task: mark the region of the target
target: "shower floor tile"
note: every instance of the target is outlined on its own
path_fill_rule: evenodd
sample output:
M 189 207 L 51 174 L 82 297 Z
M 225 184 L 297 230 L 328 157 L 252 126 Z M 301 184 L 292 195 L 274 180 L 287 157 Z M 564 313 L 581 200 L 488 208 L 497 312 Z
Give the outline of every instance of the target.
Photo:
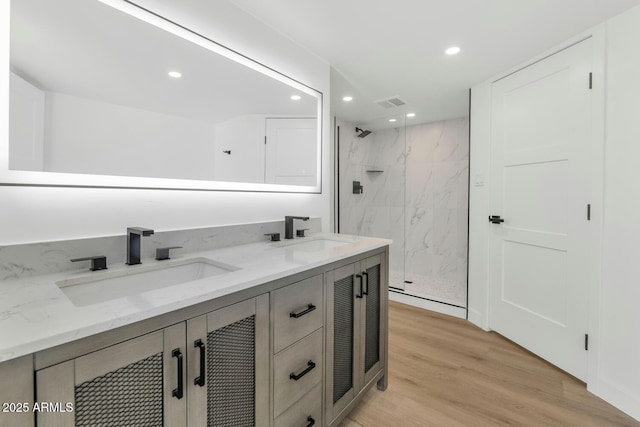
M 403 290 L 404 293 L 418 297 L 425 298 L 439 302 L 450 304 L 462 307 L 466 307 L 467 301 L 467 284 L 450 280 L 421 276 L 415 276 L 411 277 L 412 283 L 404 283 L 404 275 L 402 272 L 390 271 L 390 286 L 397 290 Z

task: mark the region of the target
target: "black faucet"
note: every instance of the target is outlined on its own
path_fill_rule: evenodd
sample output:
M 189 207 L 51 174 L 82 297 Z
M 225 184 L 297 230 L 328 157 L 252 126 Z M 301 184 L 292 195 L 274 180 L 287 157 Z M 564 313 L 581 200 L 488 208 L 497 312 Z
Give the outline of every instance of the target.
M 297 219 L 305 221 L 309 220 L 309 217 L 287 216 L 285 216 L 285 239 L 293 239 L 293 219 Z
M 141 256 L 141 237 L 145 236 L 149 236 L 154 234 L 154 230 L 140 227 L 128 227 L 127 230 L 127 259 L 126 264 L 131 265 L 141 264 L 140 258 Z

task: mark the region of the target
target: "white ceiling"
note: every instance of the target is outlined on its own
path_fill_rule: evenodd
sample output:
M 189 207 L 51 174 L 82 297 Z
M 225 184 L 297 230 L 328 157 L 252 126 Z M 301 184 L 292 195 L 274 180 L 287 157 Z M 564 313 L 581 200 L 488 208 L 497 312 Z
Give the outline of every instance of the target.
M 361 123 L 395 114 L 376 105 L 372 101 L 397 96 L 408 103 L 396 113 L 416 112 L 416 123 L 463 116 L 468 114 L 468 89 L 479 82 L 508 69 L 623 11 L 640 4 L 640 0 L 317 0 L 228 0 L 244 10 L 328 61 L 332 66 L 332 112 L 339 117 Z M 462 52 L 456 56 L 446 56 L 443 50 L 454 45 L 461 46 Z M 340 100 L 346 93 L 355 96 L 352 104 L 345 104 Z
M 292 117 L 317 115 L 317 98 L 227 58 L 124 13 L 98 1 L 74 0 L 13 0 L 11 10 L 11 70 L 42 90 L 63 93 L 89 99 L 213 123 L 224 121 L 238 116 L 255 114 Z M 182 79 L 172 79 L 167 73 L 173 70 L 181 71 Z M 296 94 L 302 97 L 294 103 L 289 97 Z

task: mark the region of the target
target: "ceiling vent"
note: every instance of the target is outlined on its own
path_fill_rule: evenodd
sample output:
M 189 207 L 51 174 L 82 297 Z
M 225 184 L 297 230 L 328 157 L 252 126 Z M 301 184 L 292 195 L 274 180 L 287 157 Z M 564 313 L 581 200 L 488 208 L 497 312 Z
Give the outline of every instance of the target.
M 397 97 L 393 97 L 391 98 L 374 101 L 374 103 L 386 109 L 398 107 L 406 104 L 407 103 Z

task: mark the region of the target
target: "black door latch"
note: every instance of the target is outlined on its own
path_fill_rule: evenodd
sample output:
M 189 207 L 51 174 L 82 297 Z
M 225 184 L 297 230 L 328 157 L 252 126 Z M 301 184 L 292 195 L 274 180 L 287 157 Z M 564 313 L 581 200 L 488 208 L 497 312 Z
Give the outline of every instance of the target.
M 489 221 L 494 224 L 497 224 L 504 223 L 504 219 L 500 219 L 502 218 L 500 216 L 492 215 L 493 216 L 489 216 Z

